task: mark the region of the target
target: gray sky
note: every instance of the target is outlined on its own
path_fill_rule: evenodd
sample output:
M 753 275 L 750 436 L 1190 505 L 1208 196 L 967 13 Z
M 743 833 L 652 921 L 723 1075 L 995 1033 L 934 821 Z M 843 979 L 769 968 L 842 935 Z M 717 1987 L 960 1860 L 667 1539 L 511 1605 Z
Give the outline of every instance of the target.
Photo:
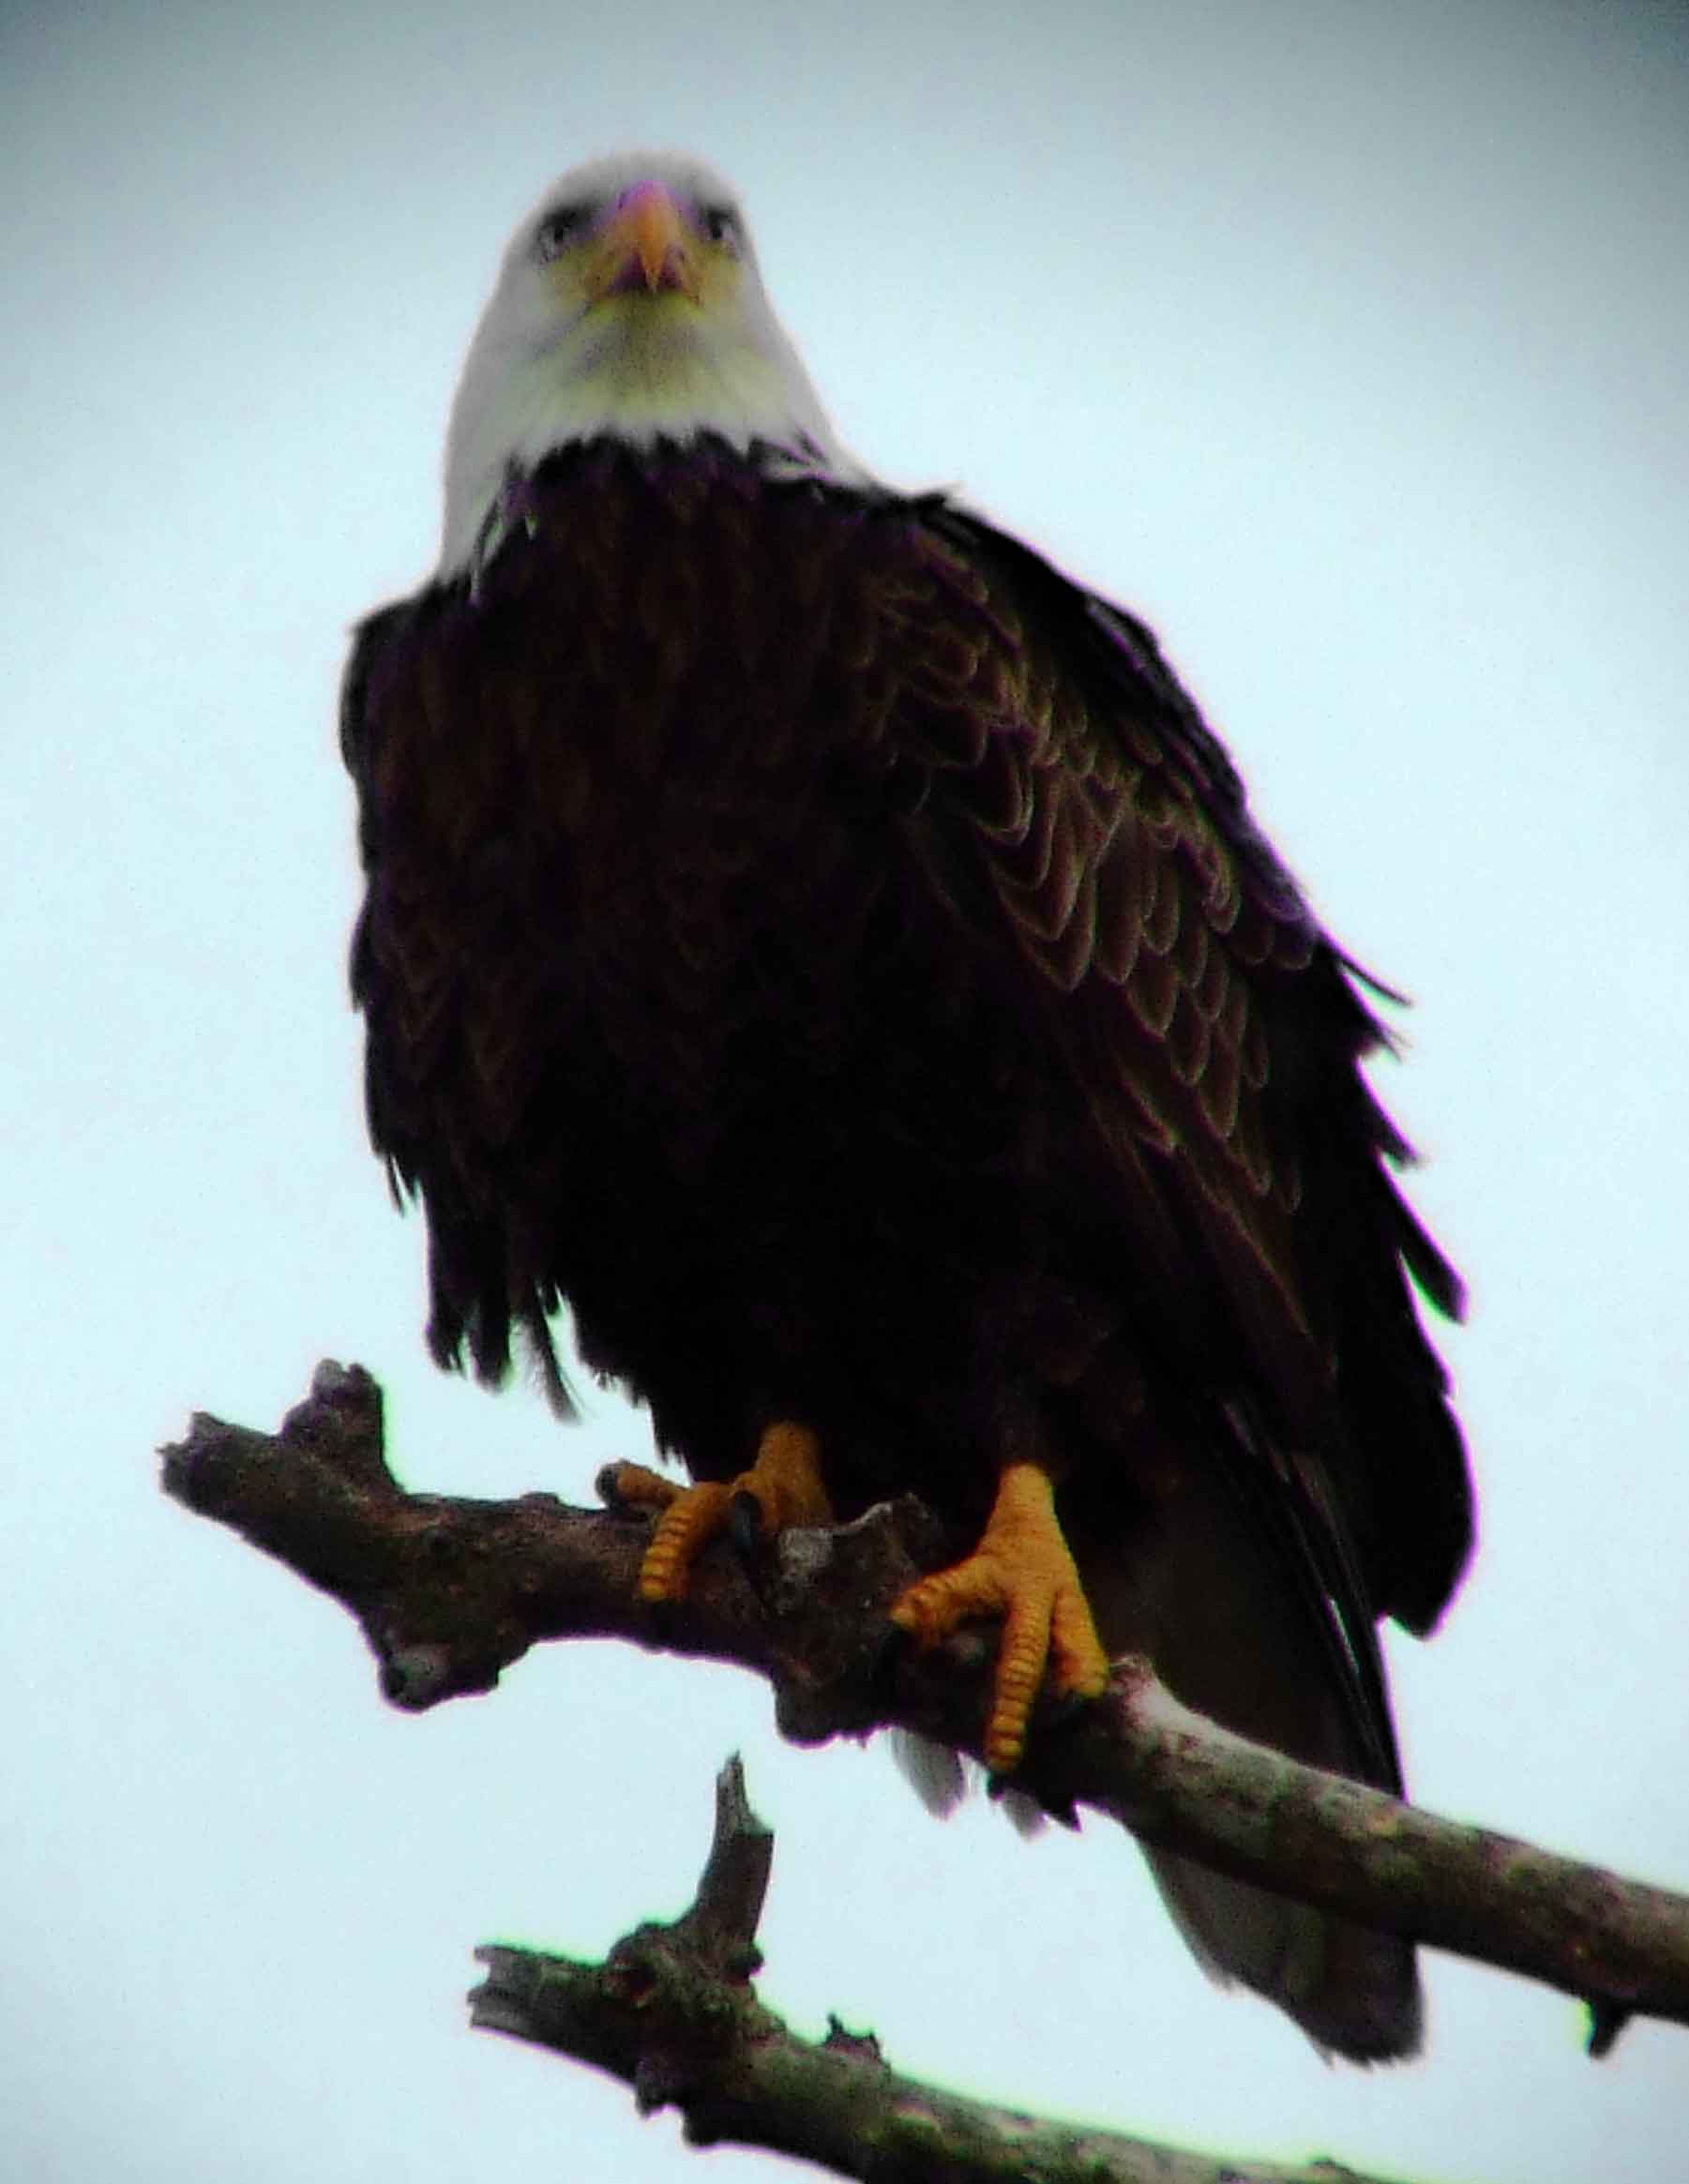
M 930 6 L 443 8 L 11 8 L 0 21 L 4 318 L 5 982 L 8 1423 L 0 1619 L 11 1759 L 0 1802 L 0 2115 L 19 2177 L 324 2184 L 513 2174 L 678 2178 L 698 2160 L 606 2083 L 463 2028 L 473 1944 L 498 1935 L 596 1953 L 633 1921 L 686 1903 L 707 1839 L 713 1770 L 734 1745 L 778 1839 L 762 1992 L 802 2029 L 873 2026 L 896 2065 L 1014 2102 L 1242 2152 L 1332 2156 L 1415 2178 L 1655 2179 L 1689 2140 L 1689 2035 L 1636 2026 L 1603 2067 L 1580 2059 L 1578 2012 L 1549 1993 L 1433 1958 L 1428 2056 L 1389 2073 L 1331 2071 L 1265 2006 L 1212 1991 L 1177 1945 L 1131 1846 L 1100 1827 L 1023 1846 L 991 1812 L 928 1822 L 877 1750 L 782 1751 L 753 1681 L 608 1648 L 549 1649 L 488 1698 L 414 1722 L 385 1710 L 353 1626 L 293 1578 L 158 1498 L 151 1452 L 198 1406 L 272 1423 L 324 1352 L 363 1359 L 387 1382 L 396 1455 L 413 1484 L 492 1495 L 545 1485 L 583 1500 L 596 1464 L 644 1440 L 611 1398 L 570 1438 L 523 1392 L 496 1402 L 425 1363 L 420 1225 L 397 1219 L 364 1144 L 343 957 L 356 880 L 331 711 L 347 624 L 422 575 L 436 547 L 438 457 L 454 374 L 507 231 L 553 173 L 587 153 L 647 140 L 698 149 L 743 186 L 774 295 L 848 438 L 896 481 L 949 484 L 1153 620 L 1244 765 L 1262 814 L 1339 937 L 1419 1002 L 1383 1091 L 1428 1157 L 1415 1197 L 1470 1277 L 1472 1322 L 1451 1345 L 1483 1491 L 1483 1556 L 1443 1635 L 1393 1652 L 1410 1775 L 1423 1802 L 1689 1888 L 1682 1087 L 1689 1077 L 1685 293 L 1689 53 L 1681 9 L 1613 5 Z M 766 2157 L 717 2152 L 712 2179 L 778 2175 Z

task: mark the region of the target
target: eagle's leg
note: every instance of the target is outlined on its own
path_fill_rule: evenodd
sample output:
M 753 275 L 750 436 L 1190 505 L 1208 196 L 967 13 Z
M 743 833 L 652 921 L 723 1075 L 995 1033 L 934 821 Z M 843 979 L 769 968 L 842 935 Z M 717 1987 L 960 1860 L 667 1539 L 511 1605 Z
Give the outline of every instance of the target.
M 638 1464 L 615 1466 L 611 1484 L 617 1499 L 661 1510 L 641 1563 L 638 1589 L 642 1600 L 654 1604 L 676 1600 L 685 1595 L 692 1564 L 710 1540 L 729 1527 L 741 1496 L 755 1503 L 760 1532 L 766 1537 L 793 1525 L 822 1526 L 833 1523 L 833 1514 L 822 1477 L 819 1442 L 811 1429 L 785 1420 L 763 1428 L 752 1467 L 729 1482 L 701 1482 L 684 1489 Z
M 1089 1698 L 1100 1695 L 1108 1681 L 1109 1663 L 1096 1634 L 1088 1601 L 1055 1512 L 1051 1474 L 1035 1461 L 1013 1461 L 1003 1468 L 993 1506 L 978 1545 L 962 1562 L 915 1582 L 892 1605 L 892 1620 L 924 1646 L 933 1645 L 973 1617 L 1002 1616 L 1003 1628 L 983 1755 L 993 1775 L 1010 1774 L 1022 1756 L 1030 1716 L 1048 1667 L 1057 1694 Z

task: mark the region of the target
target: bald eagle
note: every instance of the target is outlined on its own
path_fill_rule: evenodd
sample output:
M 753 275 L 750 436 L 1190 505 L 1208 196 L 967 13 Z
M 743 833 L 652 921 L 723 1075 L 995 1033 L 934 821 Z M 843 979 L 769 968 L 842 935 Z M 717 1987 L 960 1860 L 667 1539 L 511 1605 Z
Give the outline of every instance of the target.
M 357 788 L 367 891 L 352 950 L 374 1146 L 427 1212 L 433 1357 L 497 1382 L 524 1344 L 567 1408 L 548 1322 L 566 1303 L 585 1365 L 640 1396 L 693 1484 L 623 1467 L 623 1499 L 655 1510 L 641 1591 L 673 1598 L 703 1543 L 746 1507 L 764 1529 L 849 1517 L 911 1489 L 955 1527 L 956 1559 L 902 1596 L 893 1620 L 923 1645 L 982 1615 L 1003 1622 L 984 1756 L 1012 1774 L 1038 1693 L 1096 1694 L 1114 1654 L 1141 1649 L 1184 1701 L 1291 1755 L 1395 1791 L 1401 1780 L 1376 1627 L 1382 1616 L 1428 1634 L 1457 1583 L 1471 1540 L 1467 1460 L 1411 1291 L 1455 1315 L 1459 1284 L 1392 1178 L 1409 1153 L 1360 1070 L 1382 1034 L 1344 956 L 1252 821 L 1237 774 L 1143 625 L 944 494 L 893 491 L 845 453 L 766 297 L 743 213 L 726 183 L 697 162 L 640 155 L 569 173 L 515 234 L 467 358 L 449 429 L 443 552 L 431 580 L 360 625 L 343 687 L 343 749 Z M 1198 1956 L 1278 2002 L 1325 2049 L 1367 2060 L 1411 2051 L 1421 2013 L 1411 1947 L 1155 1852 L 1155 1877 Z

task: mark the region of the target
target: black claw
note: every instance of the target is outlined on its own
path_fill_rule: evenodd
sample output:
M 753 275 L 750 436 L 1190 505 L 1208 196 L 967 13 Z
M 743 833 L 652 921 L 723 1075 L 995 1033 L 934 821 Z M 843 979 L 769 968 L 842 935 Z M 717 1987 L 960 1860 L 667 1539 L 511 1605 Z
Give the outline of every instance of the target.
M 764 1608 L 769 1604 L 769 1585 L 773 1573 L 772 1536 L 764 1532 L 764 1513 L 754 1492 L 743 1490 L 734 1495 L 729 1506 L 725 1535 L 746 1578 Z
M 668 1599 L 659 1599 L 646 1603 L 646 1614 L 654 1635 L 661 1644 L 668 1644 L 676 1635 L 679 1620 L 677 1602 Z
M 1047 1693 L 1041 1697 L 1034 1719 L 1040 1743 L 1072 1734 L 1087 1722 L 1097 1699 L 1080 1693 L 1071 1692 L 1063 1694 Z M 1077 1831 L 1080 1826 L 1079 1813 L 1072 1798 L 1052 1797 L 1041 1789 L 1030 1788 L 1017 1777 L 1006 1777 L 1000 1780 L 995 1789 L 988 1783 L 991 1794 L 1000 1795 L 1008 1787 L 1021 1787 L 1035 1799 L 1047 1815 L 1064 1827 Z
M 756 1495 L 743 1490 L 734 1495 L 731 1503 L 726 1529 L 736 1555 L 748 1569 L 760 1568 L 766 1559 L 762 1527 L 762 1511 Z
M 1048 1697 L 1041 1710 L 1042 1725 L 1049 1733 L 1059 1734 L 1077 1725 L 1088 1716 L 1089 1710 L 1096 1702 L 1094 1698 L 1080 1693 L 1071 1692 Z
M 611 1514 L 654 1525 L 663 1513 L 665 1504 L 647 1499 L 643 1494 L 625 1495 L 620 1484 L 624 1470 L 643 1471 L 648 1467 L 617 1459 L 601 1466 L 595 1477 L 595 1489 L 606 1509 Z
M 1095 1700 L 1079 1693 L 1055 1694 L 1046 1693 L 1039 1699 L 1028 1735 L 1035 1731 L 1040 1742 L 1070 1732 L 1084 1721 Z M 1048 1815 L 1063 1825 L 1078 1830 L 1080 1820 L 1072 1800 L 1047 1800 L 1044 1793 L 1029 1785 L 1018 1768 L 1003 1774 L 988 1770 L 985 1777 L 986 1795 L 995 1802 L 1014 1789 L 1033 1799 Z

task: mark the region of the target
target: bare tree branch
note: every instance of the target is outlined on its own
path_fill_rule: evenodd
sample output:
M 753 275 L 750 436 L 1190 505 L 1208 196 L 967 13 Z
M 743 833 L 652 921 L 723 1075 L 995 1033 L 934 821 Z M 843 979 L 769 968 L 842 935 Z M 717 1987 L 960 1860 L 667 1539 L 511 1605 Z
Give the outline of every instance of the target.
M 635 1592 L 647 1520 L 623 1511 L 579 1512 L 539 1493 L 507 1504 L 404 1493 L 384 1461 L 380 1389 L 363 1370 L 324 1364 L 276 1438 L 196 1415 L 187 1440 L 165 1451 L 165 1488 L 187 1506 L 223 1522 L 338 1599 L 358 1618 L 380 1664 L 384 1694 L 413 1710 L 494 1686 L 502 1669 L 541 1640 L 606 1635 L 746 1665 L 770 1679 L 781 1732 L 801 1743 L 896 1724 L 977 1753 L 995 1634 L 988 1628 L 924 1656 L 891 1642 L 885 1610 L 914 1574 L 943 1562 L 950 1545 L 929 1513 L 910 1499 L 872 1511 L 852 1527 L 784 1533 L 753 1574 L 724 1546 L 701 1558 L 686 1599 L 655 1618 Z M 1489 1831 L 1459 1826 L 1245 1741 L 1180 1706 L 1141 1659 L 1119 1661 L 1108 1694 L 1071 1718 L 1039 1723 L 1017 1784 L 1063 1819 L 1091 1804 L 1154 1845 L 1184 1851 L 1228 1874 L 1559 1988 L 1592 2009 L 1591 2052 L 1604 2053 L 1631 2013 L 1689 2024 L 1689 1901 Z
M 885 2184 L 1371 2184 L 1328 2160 L 1293 2167 L 1206 2157 L 1107 2131 L 1045 2120 L 963 2098 L 895 2073 L 871 2035 L 851 2035 L 834 2019 L 824 2042 L 800 2041 L 758 1999 L 751 1981 L 762 1961 L 754 1940 L 774 1840 L 746 1803 L 742 1769 L 735 1756 L 717 1777 L 715 1837 L 694 1905 L 673 1925 L 644 1923 L 616 1943 L 601 1965 L 497 1945 L 477 1951 L 489 1977 L 470 1996 L 472 2024 L 520 2038 L 606 2071 L 633 2087 L 641 2115 L 671 2104 L 682 2110 L 687 2142 L 702 2146 L 729 2141 L 800 2157 L 843 2176 Z

